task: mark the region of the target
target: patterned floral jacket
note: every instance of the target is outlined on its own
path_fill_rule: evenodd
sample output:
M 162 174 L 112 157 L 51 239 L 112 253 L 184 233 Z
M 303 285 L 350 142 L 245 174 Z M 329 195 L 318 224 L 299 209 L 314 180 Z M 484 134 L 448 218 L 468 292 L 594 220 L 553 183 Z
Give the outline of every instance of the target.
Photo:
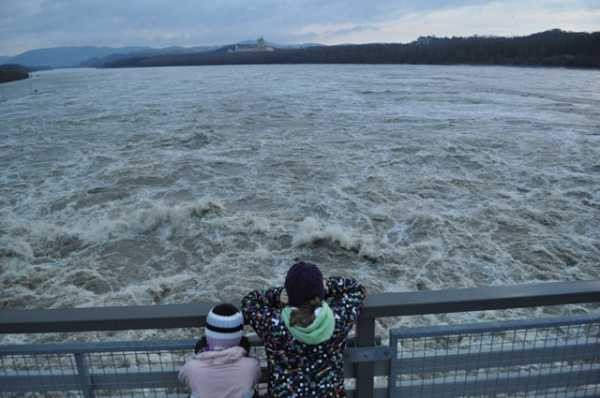
M 326 280 L 328 291 L 326 299 L 334 313 L 335 327 L 332 337 L 328 340 L 317 345 L 309 345 L 294 339 L 281 318 L 281 304 L 279 300 L 283 287 L 270 289 L 266 291 L 252 291 L 242 301 L 242 312 L 247 324 L 251 325 L 264 342 L 268 363 L 269 376 L 268 387 L 269 397 L 320 397 L 347 397 L 344 388 L 343 355 L 346 345 L 347 336 L 359 315 L 359 309 L 366 295 L 365 289 L 355 280 L 351 278 L 332 277 Z

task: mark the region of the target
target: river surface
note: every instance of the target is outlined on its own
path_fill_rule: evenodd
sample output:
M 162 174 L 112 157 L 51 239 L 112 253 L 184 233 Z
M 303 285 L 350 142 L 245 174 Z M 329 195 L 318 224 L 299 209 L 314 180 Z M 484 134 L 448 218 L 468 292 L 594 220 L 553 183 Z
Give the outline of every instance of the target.
M 34 73 L 33 79 L 0 85 L 0 309 L 44 308 L 236 300 L 249 290 L 281 283 L 288 267 L 298 258 L 318 263 L 326 275 L 350 275 L 362 280 L 371 292 L 436 289 L 600 278 L 600 71 L 558 69 L 452 66 L 299 65 L 295 66 L 228 66 L 105 70 L 77 69 Z

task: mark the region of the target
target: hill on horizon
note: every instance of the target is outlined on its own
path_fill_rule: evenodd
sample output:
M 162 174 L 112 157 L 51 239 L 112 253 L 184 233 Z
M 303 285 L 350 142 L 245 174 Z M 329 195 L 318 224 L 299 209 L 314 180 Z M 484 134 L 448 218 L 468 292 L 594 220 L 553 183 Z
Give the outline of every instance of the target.
M 4 60 L 2 63 L 20 64 L 28 67 L 45 66 L 54 68 L 79 66 L 81 62 L 92 57 L 105 56 L 114 53 L 129 53 L 140 52 L 146 49 L 146 47 L 125 47 L 119 48 L 87 46 L 80 46 L 76 47 L 64 47 L 46 48 L 30 50 Z
M 215 45 L 213 46 L 205 46 L 185 47 L 175 46 L 160 48 L 141 46 L 115 47 L 81 46 L 71 46 L 44 48 L 29 50 L 14 56 L 0 56 L 0 64 L 18 64 L 30 67 L 49 67 L 54 68 L 88 66 L 95 67 L 105 63 L 121 60 L 135 56 L 150 56 L 187 53 L 199 53 L 214 50 L 225 47 L 224 45 Z M 278 48 L 302 48 L 321 45 L 314 43 L 292 44 L 278 44 L 267 42 L 268 45 Z M 246 44 L 255 43 L 257 40 L 246 40 L 234 44 Z
M 236 43 L 217 46 L 191 47 L 170 47 L 158 49 L 150 49 L 137 52 L 123 53 L 114 53 L 107 56 L 99 57 L 95 57 L 81 62 L 80 66 L 91 67 L 104 67 L 119 62 L 126 62 L 134 58 L 160 56 L 208 53 L 215 52 L 226 52 L 238 45 L 253 45 L 257 43 L 257 40 L 245 40 Z M 314 43 L 286 44 L 282 44 L 265 41 L 264 45 L 277 49 L 298 49 L 322 46 L 322 44 Z

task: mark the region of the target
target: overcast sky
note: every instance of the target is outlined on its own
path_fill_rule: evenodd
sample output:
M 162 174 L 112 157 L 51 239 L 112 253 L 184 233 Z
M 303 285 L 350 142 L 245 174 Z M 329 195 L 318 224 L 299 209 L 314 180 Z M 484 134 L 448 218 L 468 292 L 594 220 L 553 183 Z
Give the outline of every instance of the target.
M 579 31 L 600 31 L 600 0 L 312 0 L 0 0 L 0 55 L 13 55 L 29 49 L 59 46 L 92 45 L 103 46 L 188 46 L 231 43 L 263 36 L 269 41 L 281 43 L 317 42 L 325 44 L 379 42 L 409 42 L 422 35 L 450 36 L 455 35 L 521 35 L 554 28 Z

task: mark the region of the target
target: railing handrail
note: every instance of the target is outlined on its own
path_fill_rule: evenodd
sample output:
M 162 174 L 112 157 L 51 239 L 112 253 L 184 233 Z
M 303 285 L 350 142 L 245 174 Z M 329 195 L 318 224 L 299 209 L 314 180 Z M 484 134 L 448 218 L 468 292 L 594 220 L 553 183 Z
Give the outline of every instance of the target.
M 368 298 L 363 316 L 370 318 L 464 312 L 558 305 L 582 303 L 600 302 L 600 280 L 555 282 L 506 286 L 494 286 L 474 288 L 452 289 L 397 293 L 381 293 Z
M 555 282 L 520 285 L 394 293 L 385 293 L 370 295 L 367 299 L 361 314 L 361 319 L 372 319 L 381 317 L 462 312 L 595 302 L 600 302 L 600 280 L 587 281 Z M 27 310 L 0 310 L 0 333 L 34 333 L 150 329 L 185 328 L 203 326 L 208 312 L 212 305 L 207 303 L 185 304 L 98 307 L 80 308 Z

